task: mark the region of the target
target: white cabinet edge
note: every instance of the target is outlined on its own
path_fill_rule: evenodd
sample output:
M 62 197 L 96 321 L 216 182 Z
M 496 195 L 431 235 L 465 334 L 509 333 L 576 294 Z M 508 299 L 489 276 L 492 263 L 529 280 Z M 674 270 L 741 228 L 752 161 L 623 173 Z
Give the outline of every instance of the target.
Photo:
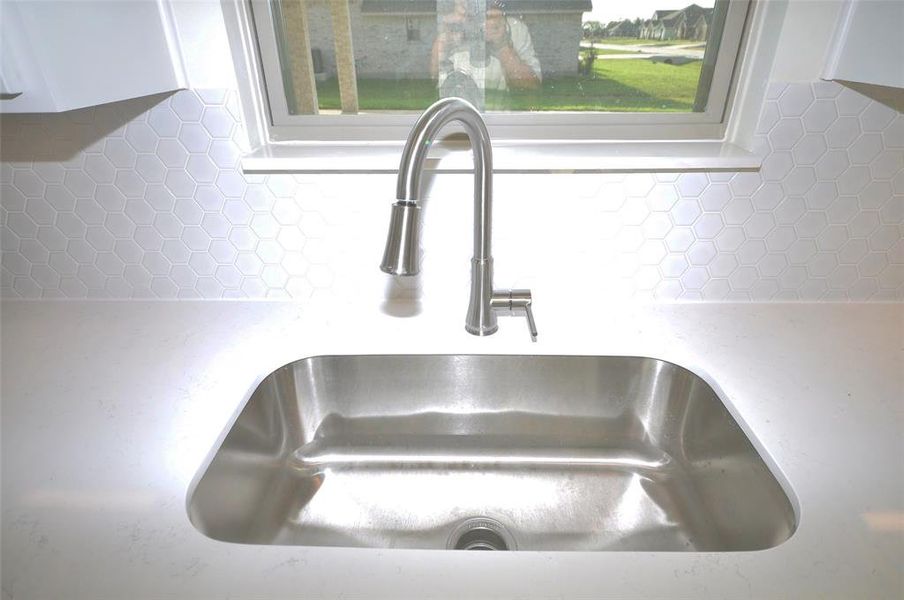
M 65 2 L 18 0 L 2 0 L 4 17 L 2 21 L 3 71 L 17 74 L 21 95 L 0 102 L 0 113 L 60 112 L 181 89 L 188 86 L 184 64 L 169 0 L 151 0 L 147 2 L 110 2 L 106 0 L 69 0 Z
M 821 78 L 828 80 L 847 81 L 899 88 L 904 88 L 904 40 L 901 36 L 901 26 L 904 22 L 904 4 L 899 0 L 880 1 L 874 0 L 845 0 L 841 10 Z M 880 53 L 878 43 L 883 43 Z
M 176 81 L 179 88 L 189 88 L 186 65 L 178 33 L 177 24 L 173 9 L 171 0 L 157 0 L 158 9 L 160 14 L 162 26 L 167 48 L 170 56 Z

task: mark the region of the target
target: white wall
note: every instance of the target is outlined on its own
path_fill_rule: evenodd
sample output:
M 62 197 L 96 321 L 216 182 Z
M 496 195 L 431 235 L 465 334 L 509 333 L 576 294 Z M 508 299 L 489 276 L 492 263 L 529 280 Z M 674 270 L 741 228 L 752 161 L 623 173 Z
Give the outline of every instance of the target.
M 0 150 L 0 296 L 143 298 L 289 297 L 304 301 L 313 295 L 415 297 L 429 311 L 448 298 L 467 300 L 471 184 L 465 176 L 439 176 L 432 184 L 424 213 L 424 278 L 398 285 L 377 270 L 394 182 L 391 175 L 325 176 L 243 176 L 237 167 L 245 136 L 220 6 L 213 0 L 179 0 L 174 8 L 192 89 L 167 98 L 151 97 L 50 117 L 4 117 Z M 755 134 L 767 154 L 762 173 L 683 173 L 607 175 L 511 175 L 498 177 L 494 239 L 498 285 L 533 288 L 547 310 L 570 310 L 574 297 L 674 300 L 902 300 L 904 289 L 904 114 L 834 82 L 817 82 L 840 2 L 791 0 L 765 105 Z
M 51 118 L 4 117 L 0 143 L 0 241 L 4 250 L 0 267 L 0 296 L 157 298 L 288 297 L 303 301 L 314 295 L 369 298 L 409 310 L 454 311 L 467 302 L 472 183 L 466 174 L 431 177 L 423 215 L 424 276 L 398 284 L 378 270 L 395 181 L 393 175 L 241 175 L 237 164 L 245 138 L 235 90 L 184 90 L 168 98 L 150 97 Z M 572 311 L 575 297 L 609 300 L 904 300 L 904 115 L 835 82 L 771 84 L 758 131 L 767 154 L 762 173 L 715 173 L 500 175 L 495 180 L 494 247 L 497 285 L 532 288 L 545 311 Z

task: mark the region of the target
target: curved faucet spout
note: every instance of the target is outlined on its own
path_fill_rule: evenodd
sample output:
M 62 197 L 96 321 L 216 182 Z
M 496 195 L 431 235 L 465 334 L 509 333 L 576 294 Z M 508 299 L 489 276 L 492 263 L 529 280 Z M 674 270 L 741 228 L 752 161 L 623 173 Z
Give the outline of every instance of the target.
M 444 98 L 435 103 L 422 114 L 410 133 L 402 155 L 397 182 L 397 199 L 416 203 L 421 198 L 421 179 L 425 160 L 430 149 L 442 129 L 451 122 L 460 122 L 469 138 L 474 160 L 474 259 L 491 259 L 492 185 L 492 149 L 490 137 L 483 119 L 479 112 L 471 103 L 459 98 Z
M 473 105 L 461 98 L 446 98 L 436 102 L 421 115 L 411 132 L 403 151 L 397 182 L 397 201 L 393 204 L 389 233 L 381 267 L 384 272 L 396 275 L 414 275 L 418 273 L 418 236 L 422 172 L 428 151 L 442 129 L 451 122 L 460 122 L 469 138 L 474 160 L 474 206 L 472 275 L 470 301 L 466 321 L 466 330 L 475 335 L 490 335 L 498 329 L 495 310 L 525 309 L 530 315 L 530 292 L 526 290 L 506 290 L 494 293 L 493 284 L 493 261 L 491 252 L 492 196 L 492 147 L 488 131 L 481 115 Z M 531 326 L 532 337 L 536 334 Z

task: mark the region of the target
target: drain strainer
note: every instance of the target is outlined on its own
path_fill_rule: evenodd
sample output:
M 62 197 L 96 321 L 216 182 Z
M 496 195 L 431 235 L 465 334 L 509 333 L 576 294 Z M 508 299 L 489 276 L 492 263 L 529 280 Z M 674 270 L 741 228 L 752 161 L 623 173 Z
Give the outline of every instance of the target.
M 463 521 L 452 531 L 447 544 L 447 549 L 466 550 L 515 550 L 516 546 L 512 536 L 499 521 L 485 517 L 473 517 Z

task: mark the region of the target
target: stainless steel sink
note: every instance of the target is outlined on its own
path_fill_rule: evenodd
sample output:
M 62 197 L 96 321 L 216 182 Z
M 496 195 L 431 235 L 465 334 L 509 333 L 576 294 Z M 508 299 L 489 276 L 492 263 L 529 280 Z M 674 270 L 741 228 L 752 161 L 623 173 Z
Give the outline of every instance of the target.
M 230 429 L 189 498 L 189 515 L 196 528 L 213 539 L 237 543 L 400 548 L 531 550 L 740 551 L 772 548 L 792 536 L 797 518 L 787 494 L 713 389 L 692 371 L 655 359 L 626 357 L 419 355 L 415 356 L 322 356 L 303 359 L 278 369 L 260 384 Z

